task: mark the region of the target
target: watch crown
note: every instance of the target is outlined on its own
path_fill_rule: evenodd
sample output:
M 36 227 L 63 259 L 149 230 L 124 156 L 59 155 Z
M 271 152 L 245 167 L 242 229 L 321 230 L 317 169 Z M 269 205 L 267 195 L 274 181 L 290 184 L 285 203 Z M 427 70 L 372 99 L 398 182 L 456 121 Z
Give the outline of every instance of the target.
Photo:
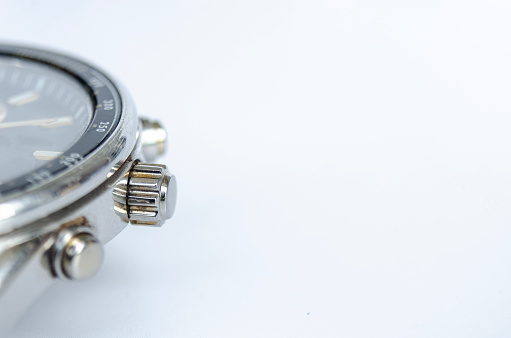
M 175 177 L 167 170 L 166 165 L 154 164 L 137 163 L 131 169 L 128 175 L 123 178 L 113 190 L 114 206 L 115 212 L 124 220 L 136 225 L 142 225 L 161 226 L 167 219 L 171 218 L 175 209 L 177 187 Z

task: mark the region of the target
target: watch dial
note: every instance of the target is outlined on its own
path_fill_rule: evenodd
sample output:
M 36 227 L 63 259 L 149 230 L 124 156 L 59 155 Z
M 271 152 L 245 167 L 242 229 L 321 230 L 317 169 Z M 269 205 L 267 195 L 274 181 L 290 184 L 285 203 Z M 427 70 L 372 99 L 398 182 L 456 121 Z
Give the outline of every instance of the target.
M 45 166 L 47 162 L 56 158 L 75 144 L 87 128 L 91 120 L 93 111 L 91 97 L 82 85 L 73 77 L 61 70 L 38 62 L 0 55 L 0 184 L 24 175 L 40 167 Z

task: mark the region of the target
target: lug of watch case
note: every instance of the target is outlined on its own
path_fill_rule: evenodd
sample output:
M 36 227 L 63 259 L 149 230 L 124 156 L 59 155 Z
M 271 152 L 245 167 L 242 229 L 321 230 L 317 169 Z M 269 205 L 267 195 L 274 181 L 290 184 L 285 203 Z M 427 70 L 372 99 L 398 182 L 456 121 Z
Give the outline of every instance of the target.
M 54 279 L 44 258 L 54 241 L 53 235 L 45 235 L 14 246 L 8 249 L 0 252 L 0 336 L 16 323 L 18 319 L 29 307 L 34 300 L 47 288 L 53 283 Z

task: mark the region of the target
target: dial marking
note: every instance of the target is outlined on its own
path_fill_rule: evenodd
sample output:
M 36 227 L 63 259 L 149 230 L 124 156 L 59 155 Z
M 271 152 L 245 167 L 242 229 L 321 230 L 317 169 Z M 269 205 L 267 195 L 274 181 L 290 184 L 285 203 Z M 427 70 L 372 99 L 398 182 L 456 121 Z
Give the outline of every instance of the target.
M 24 92 L 20 94 L 12 96 L 7 99 L 7 103 L 10 105 L 16 105 L 18 106 L 23 105 L 36 100 L 39 98 L 39 93 L 33 90 L 29 90 L 31 91 Z
M 33 155 L 35 159 L 49 161 L 49 160 L 53 160 L 55 159 L 63 153 L 64 152 L 48 151 L 34 151 Z
M 54 89 L 56 86 L 56 84 L 52 82 L 50 82 L 50 84 L 47 89 L 47 93 L 50 94 L 51 94 Z
M 79 118 L 85 108 L 86 107 L 82 106 L 75 112 L 74 116 L 75 118 Z
M 35 88 L 35 90 L 39 91 L 42 90 L 46 82 L 46 77 L 40 77 L 36 83 Z
M 13 71 L 10 81 L 11 86 L 12 85 L 16 84 L 16 83 L 18 80 L 20 73 L 19 71 Z
M 44 86 L 46 81 L 46 77 L 40 77 L 37 81 L 33 90 L 29 90 L 25 92 L 10 97 L 6 102 L 10 105 L 23 105 L 31 102 L 37 100 L 40 96 L 40 92 Z M 30 83 L 33 77 L 28 75 L 26 79 L 26 84 Z
M 80 162 L 84 156 L 94 150 L 108 137 L 107 133 L 94 132 L 90 125 L 93 120 L 106 121 L 116 126 L 121 116 L 120 107 L 115 106 L 110 110 L 94 110 L 95 102 L 114 99 L 116 103 L 119 98 L 114 86 L 98 72 L 77 61 L 42 51 L 33 51 L 22 48 L 2 46 L 0 48 L 0 104 L 0 148 L 4 148 L 0 163 L 0 199 L 6 194 L 10 194 L 44 182 L 57 179 L 58 175 Z M 90 86 L 90 79 L 96 79 L 97 88 Z M 21 162 L 19 166 L 12 166 L 14 160 Z M 4 213 L 0 212 L 0 220 Z M 82 137 L 86 132 L 87 138 Z
M 65 104 L 67 105 L 70 101 L 73 96 L 70 92 L 66 97 L 64 101 L 64 105 Z
M 60 99 L 64 92 L 64 89 L 63 88 L 59 88 L 55 97 L 56 99 Z
M 6 123 L 0 124 L 0 129 L 12 128 L 14 127 L 37 126 L 41 126 L 46 128 L 59 127 L 68 125 L 73 124 L 74 120 L 72 116 L 64 116 L 60 117 L 46 119 L 22 121 Z
M 42 126 L 46 128 L 55 127 L 59 127 L 73 124 L 74 122 L 74 120 L 72 116 L 63 116 L 54 119 L 50 122 L 49 120 L 47 123 L 42 124 Z
M 32 81 L 34 77 L 34 75 L 32 74 L 27 74 L 27 75 L 23 84 L 24 86 L 28 86 Z

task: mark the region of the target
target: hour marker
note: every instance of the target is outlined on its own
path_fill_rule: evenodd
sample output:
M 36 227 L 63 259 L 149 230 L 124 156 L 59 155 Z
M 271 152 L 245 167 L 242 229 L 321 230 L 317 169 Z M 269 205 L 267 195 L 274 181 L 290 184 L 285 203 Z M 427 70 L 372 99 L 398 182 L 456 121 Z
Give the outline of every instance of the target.
M 55 83 L 50 82 L 49 86 L 47 88 L 47 92 L 48 94 L 53 93 L 51 92 L 55 89 L 56 85 Z
M 35 91 L 31 90 L 17 95 L 12 96 L 8 98 L 7 103 L 10 105 L 23 105 L 36 100 L 39 98 L 39 93 Z
M 46 77 L 41 77 L 41 79 L 40 77 L 36 83 L 35 88 L 38 91 L 42 90 L 46 82 Z
M 53 160 L 62 154 L 62 152 L 50 151 L 35 151 L 33 154 L 34 158 L 40 160 Z
M 75 118 L 79 118 L 85 108 L 86 107 L 82 106 L 75 112 L 74 116 Z
M 55 97 L 56 99 L 60 99 L 64 92 L 64 90 L 65 89 L 61 88 L 57 91 L 57 93 Z
M 74 120 L 72 116 L 62 116 L 64 117 L 59 117 L 54 119 L 51 121 L 49 121 L 50 119 L 45 123 L 44 123 L 40 125 L 46 128 L 59 127 L 73 124 Z
M 11 85 L 15 84 L 18 80 L 20 73 L 19 71 L 13 71 L 10 81 L 10 82 Z
M 27 75 L 23 84 L 24 86 L 28 86 L 31 82 L 32 81 L 34 76 L 32 75 L 34 74 L 27 74 Z
M 74 120 L 72 116 L 61 116 L 63 117 L 49 118 L 50 119 L 33 120 L 13 122 L 0 124 L 0 129 L 12 128 L 14 127 L 37 126 L 41 126 L 46 128 L 59 127 L 68 125 L 73 124 Z
M 70 93 L 68 93 L 68 94 L 64 100 L 63 102 L 67 105 L 71 100 L 73 97 L 74 96 Z

